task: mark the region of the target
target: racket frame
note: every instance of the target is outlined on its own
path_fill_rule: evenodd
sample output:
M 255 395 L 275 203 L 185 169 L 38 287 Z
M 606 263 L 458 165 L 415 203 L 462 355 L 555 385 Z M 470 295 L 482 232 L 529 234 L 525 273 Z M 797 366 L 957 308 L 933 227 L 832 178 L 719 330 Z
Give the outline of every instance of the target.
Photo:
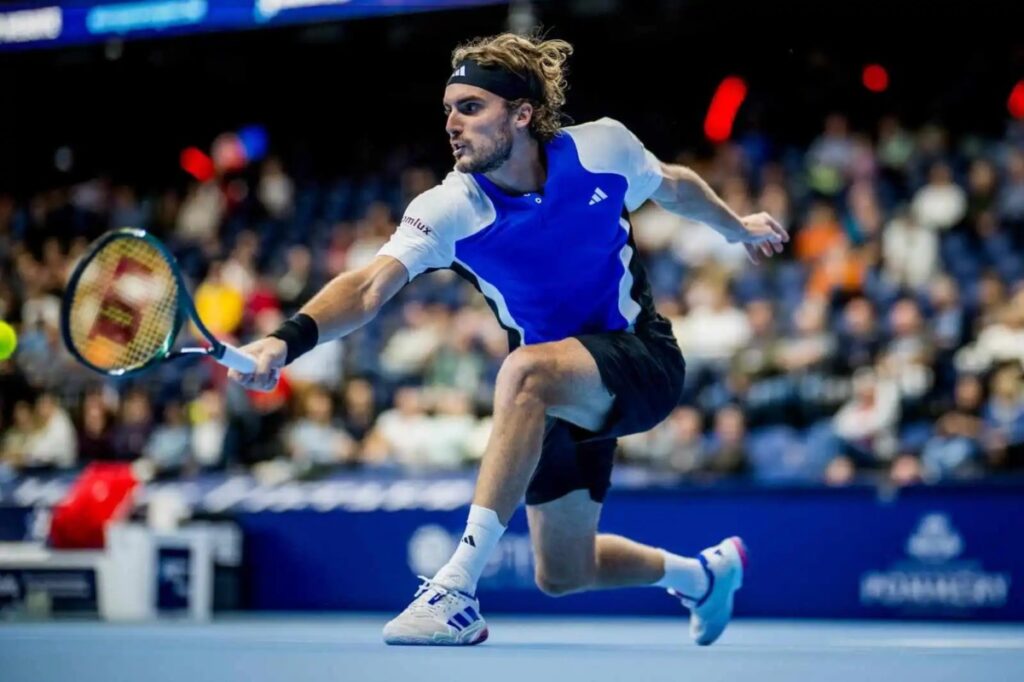
M 84 365 L 97 372 L 114 377 L 128 377 L 146 372 L 161 362 L 191 355 L 209 355 L 219 362 L 227 359 L 234 367 L 238 362 L 237 357 L 245 357 L 236 349 L 218 340 L 202 322 L 174 256 L 162 242 L 143 229 L 126 227 L 110 231 L 97 239 L 79 261 L 68 281 L 61 305 L 61 330 L 65 345 L 71 354 Z M 80 279 L 88 266 L 100 251 L 112 242 L 120 239 L 139 239 L 156 248 L 167 263 L 177 283 L 176 312 L 172 329 L 160 350 L 148 361 L 136 367 L 121 369 L 105 369 L 90 362 L 78 351 L 71 337 L 70 325 L 73 300 Z M 188 347 L 172 350 L 174 344 L 187 315 L 210 344 L 210 348 Z

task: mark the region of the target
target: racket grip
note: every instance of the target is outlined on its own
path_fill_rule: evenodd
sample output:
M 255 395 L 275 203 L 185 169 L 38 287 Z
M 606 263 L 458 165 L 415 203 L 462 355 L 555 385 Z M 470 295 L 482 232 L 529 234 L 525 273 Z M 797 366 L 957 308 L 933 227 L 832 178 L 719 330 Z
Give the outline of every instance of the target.
M 243 353 L 238 349 L 228 344 L 223 344 L 223 350 L 217 358 L 219 363 L 237 371 L 241 373 L 248 374 L 254 372 L 256 368 L 256 363 L 254 359 Z

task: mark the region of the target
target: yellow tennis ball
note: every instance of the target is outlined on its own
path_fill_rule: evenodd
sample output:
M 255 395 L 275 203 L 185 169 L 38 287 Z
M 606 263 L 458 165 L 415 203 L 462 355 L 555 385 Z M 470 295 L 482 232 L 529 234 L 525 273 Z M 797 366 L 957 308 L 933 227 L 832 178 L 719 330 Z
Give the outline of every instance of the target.
M 0 360 L 6 360 L 13 354 L 17 346 L 17 336 L 15 330 L 6 322 L 0 320 Z

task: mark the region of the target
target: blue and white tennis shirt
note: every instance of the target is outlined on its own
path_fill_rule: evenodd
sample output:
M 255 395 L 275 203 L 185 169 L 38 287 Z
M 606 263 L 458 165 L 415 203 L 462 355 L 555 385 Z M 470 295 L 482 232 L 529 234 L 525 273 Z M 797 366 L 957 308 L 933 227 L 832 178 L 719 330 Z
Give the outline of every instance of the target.
M 419 195 L 410 203 L 396 232 L 378 253 L 398 259 L 409 271 L 410 279 L 427 270 L 446 268 L 454 269 L 480 290 L 509 334 L 510 347 L 559 340 L 573 335 L 633 329 L 638 320 L 654 314 L 650 291 L 632 239 L 628 213 L 641 205 L 658 187 L 662 179 L 659 162 L 624 125 L 607 117 L 596 121 L 566 128 L 546 145 L 547 176 L 542 192 L 511 196 L 482 175 L 451 171 L 441 184 Z

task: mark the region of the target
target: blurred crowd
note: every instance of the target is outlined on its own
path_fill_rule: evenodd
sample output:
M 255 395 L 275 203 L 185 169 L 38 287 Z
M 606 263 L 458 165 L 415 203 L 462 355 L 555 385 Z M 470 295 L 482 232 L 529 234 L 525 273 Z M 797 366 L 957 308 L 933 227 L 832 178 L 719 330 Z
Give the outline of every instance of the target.
M 620 440 L 621 462 L 703 482 L 727 478 L 843 484 L 864 478 L 906 484 L 997 475 L 1024 469 L 1024 129 L 1010 125 L 1002 139 L 953 138 L 939 126 L 910 130 L 890 116 L 868 131 L 853 131 L 844 115 L 833 114 L 806 148 L 779 145 L 764 133 L 748 132 L 704 159 L 683 152 L 674 159 L 699 171 L 739 215 L 766 210 L 786 226 L 793 238 L 785 254 L 757 267 L 713 230 L 646 205 L 632 216 L 635 234 L 660 312 L 671 320 L 689 367 L 680 406 L 656 429 Z M 169 243 L 191 284 L 200 314 L 214 332 L 240 344 L 271 332 L 334 275 L 367 263 L 393 231 L 407 202 L 439 180 L 436 170 L 415 166 L 381 177 L 294 178 L 279 158 L 269 158 L 259 165 L 184 188 L 153 191 L 99 177 L 17 198 L 0 193 L 0 315 L 20 333 L 17 353 L 0 364 L 0 477 L 71 468 L 96 460 L 136 461 L 158 478 L 175 478 L 207 470 L 249 470 L 269 480 L 328 475 L 356 467 L 418 472 L 469 468 L 482 456 L 490 428 L 491 397 L 508 340 L 480 295 L 446 270 L 418 277 L 371 323 L 342 341 L 323 344 L 288 368 L 274 392 L 253 394 L 228 381 L 222 368 L 207 360 L 177 359 L 136 378 L 109 380 L 76 364 L 62 344 L 59 300 L 69 272 L 92 239 L 111 227 L 144 227 Z M 193 330 L 184 327 L 182 343 L 194 343 Z

